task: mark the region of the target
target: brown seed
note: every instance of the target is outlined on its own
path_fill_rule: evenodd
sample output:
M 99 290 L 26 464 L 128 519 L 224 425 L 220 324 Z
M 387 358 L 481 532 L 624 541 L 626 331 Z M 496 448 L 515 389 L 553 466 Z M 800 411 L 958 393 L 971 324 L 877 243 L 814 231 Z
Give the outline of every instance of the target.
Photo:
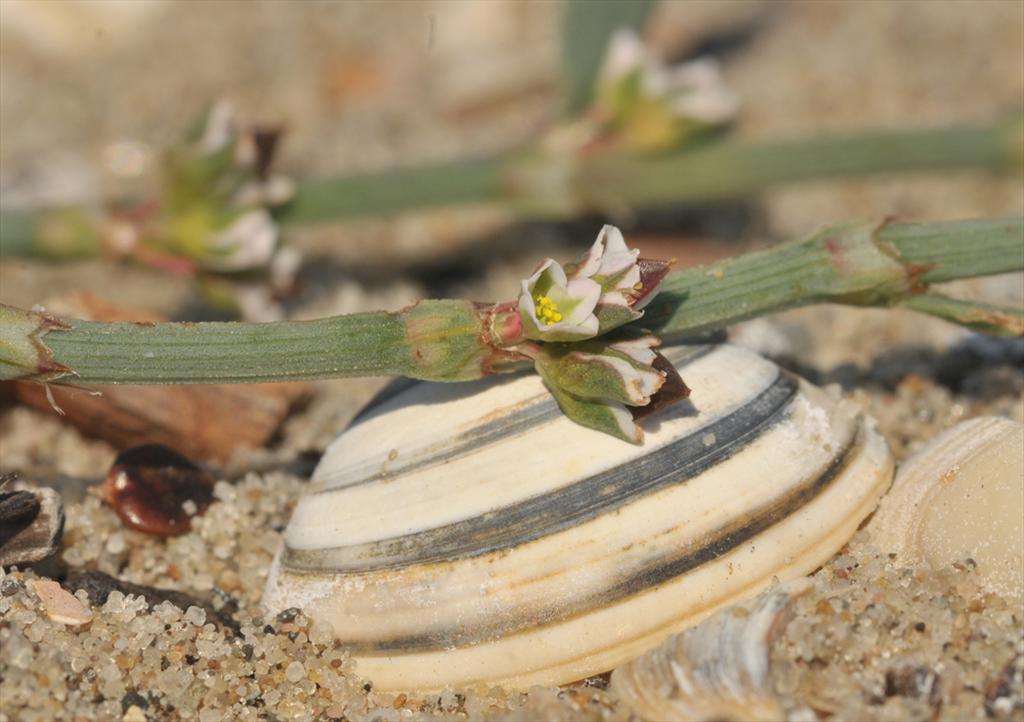
M 190 530 L 189 516 L 181 506 L 187 501 L 193 502 L 200 514 L 212 501 L 213 476 L 174 450 L 158 444 L 146 444 L 127 449 L 118 455 L 105 480 L 102 495 L 115 510 L 126 525 L 142 532 L 164 536 L 180 535 Z

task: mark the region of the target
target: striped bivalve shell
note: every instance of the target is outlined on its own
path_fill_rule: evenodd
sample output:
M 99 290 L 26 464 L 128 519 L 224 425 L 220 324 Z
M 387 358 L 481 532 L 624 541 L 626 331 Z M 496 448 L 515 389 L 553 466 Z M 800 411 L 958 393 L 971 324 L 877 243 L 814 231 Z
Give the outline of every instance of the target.
M 429 690 L 478 682 L 513 687 L 565 683 L 612 669 L 721 607 L 754 595 L 772 582 L 805 575 L 835 553 L 876 505 L 892 478 L 892 460 L 883 440 L 853 403 L 841 402 L 751 352 L 730 345 L 676 347 L 665 352 L 693 390 L 690 399 L 648 416 L 644 446 L 633 445 L 576 425 L 562 415 L 536 375 L 495 377 L 461 385 L 419 384 L 394 386 L 377 398 L 329 448 L 313 475 L 314 489 L 299 501 L 270 575 L 264 601 L 274 611 L 296 606 L 329 625 L 357 660 L 359 674 L 384 690 Z

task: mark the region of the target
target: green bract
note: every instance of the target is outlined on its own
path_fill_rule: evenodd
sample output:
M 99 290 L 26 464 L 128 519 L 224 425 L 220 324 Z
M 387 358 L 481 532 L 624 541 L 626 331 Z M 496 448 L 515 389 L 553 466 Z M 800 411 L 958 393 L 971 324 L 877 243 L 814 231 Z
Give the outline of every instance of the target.
M 632 338 L 598 339 L 572 344 L 547 344 L 535 359 L 535 367 L 550 388 L 560 390 L 555 395 L 566 414 L 579 423 L 601 430 L 628 441 L 638 443 L 642 438 L 642 433 L 625 406 L 646 406 L 665 383 L 666 373 L 654 367 L 658 355 L 653 349 L 661 342 L 651 334 Z M 596 404 L 607 407 L 606 413 L 599 413 L 592 407 Z M 580 419 L 576 416 L 582 409 L 588 410 Z

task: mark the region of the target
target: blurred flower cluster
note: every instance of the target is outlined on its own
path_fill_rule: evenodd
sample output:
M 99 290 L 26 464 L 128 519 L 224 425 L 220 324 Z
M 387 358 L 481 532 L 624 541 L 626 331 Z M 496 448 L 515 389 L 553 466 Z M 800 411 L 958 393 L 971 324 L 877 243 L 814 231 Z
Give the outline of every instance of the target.
M 735 119 L 739 109 L 739 98 L 724 82 L 717 62 L 709 57 L 669 66 L 657 59 L 634 31 L 620 28 L 611 38 L 596 84 L 593 103 L 582 117 L 554 128 L 545 140 L 549 149 L 585 150 L 615 146 L 641 152 L 665 151 L 681 147 L 710 132 L 728 125 Z
M 228 305 L 252 320 L 270 320 L 279 316 L 272 297 L 291 287 L 300 259 L 294 251 L 281 247 L 279 229 L 273 213 L 293 198 L 296 186 L 290 178 L 271 172 L 272 162 L 281 137 L 280 128 L 248 127 L 241 125 L 227 100 L 213 105 L 180 141 L 165 151 L 160 160 L 158 193 L 144 200 L 118 204 L 107 210 L 99 223 L 99 240 L 107 255 L 128 258 L 169 272 L 200 275 L 208 297 L 221 305 Z

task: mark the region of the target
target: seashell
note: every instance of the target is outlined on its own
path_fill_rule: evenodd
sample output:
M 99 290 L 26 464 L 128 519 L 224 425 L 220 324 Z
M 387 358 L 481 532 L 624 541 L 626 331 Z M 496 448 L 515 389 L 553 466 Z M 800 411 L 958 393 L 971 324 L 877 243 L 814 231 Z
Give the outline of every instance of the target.
M 766 685 L 769 669 L 769 652 L 773 639 L 779 635 L 789 620 L 788 610 L 790 602 L 811 588 L 810 579 L 798 578 L 769 591 L 746 603 L 719 612 L 695 627 L 670 638 L 654 649 L 613 672 L 610 685 L 625 704 L 643 720 L 784 720 L 786 716 L 776 697 Z
M 892 462 L 884 441 L 853 404 L 840 402 L 751 352 L 725 345 L 676 347 L 665 352 L 693 389 L 691 398 L 647 418 L 645 446 L 638 447 L 580 427 L 565 419 L 536 376 L 494 377 L 461 385 L 401 383 L 383 392 L 328 449 L 314 473 L 314 490 L 298 502 L 269 577 L 263 603 L 274 612 L 294 606 L 330 625 L 378 690 L 424 690 L 479 682 L 513 687 L 564 683 L 613 669 L 720 607 L 753 595 L 773 581 L 805 575 L 833 554 L 874 507 L 891 480 Z
M 892 487 L 868 527 L 873 543 L 886 552 L 895 553 L 902 564 L 914 565 L 925 561 L 937 569 L 970 558 L 977 564 L 976 572 L 988 591 L 1019 598 L 1024 594 L 1024 424 L 1002 418 L 984 417 L 965 421 L 939 435 L 901 466 Z

